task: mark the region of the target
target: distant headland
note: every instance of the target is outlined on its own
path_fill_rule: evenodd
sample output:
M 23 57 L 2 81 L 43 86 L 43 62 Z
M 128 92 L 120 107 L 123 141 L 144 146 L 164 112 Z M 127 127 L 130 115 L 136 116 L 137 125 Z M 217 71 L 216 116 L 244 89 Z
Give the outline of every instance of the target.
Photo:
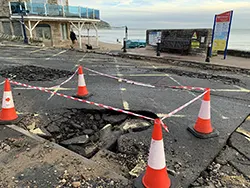
M 107 22 L 102 20 L 100 22 L 96 23 L 97 28 L 100 29 L 111 29 L 111 25 Z

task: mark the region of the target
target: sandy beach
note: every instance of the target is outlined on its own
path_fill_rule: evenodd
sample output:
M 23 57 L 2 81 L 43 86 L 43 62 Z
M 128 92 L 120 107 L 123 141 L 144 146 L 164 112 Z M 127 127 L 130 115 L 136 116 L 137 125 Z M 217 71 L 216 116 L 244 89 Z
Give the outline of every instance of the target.
M 96 39 L 94 37 L 90 37 L 89 42 L 93 47 L 93 48 L 98 49 L 100 49 L 102 51 L 120 50 L 121 50 L 122 46 L 122 43 L 112 44 L 113 43 L 108 43 L 100 41 L 98 41 L 98 47 L 97 44 Z M 88 38 L 86 37 L 82 37 L 82 40 L 83 48 L 86 48 L 86 44 L 88 44 Z

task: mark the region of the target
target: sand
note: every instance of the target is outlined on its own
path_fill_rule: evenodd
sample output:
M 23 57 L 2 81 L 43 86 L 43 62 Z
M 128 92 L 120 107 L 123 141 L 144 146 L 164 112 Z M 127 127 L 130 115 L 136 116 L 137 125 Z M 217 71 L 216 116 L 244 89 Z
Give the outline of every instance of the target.
M 122 43 L 113 44 L 111 43 L 107 43 L 100 41 L 98 41 L 98 45 L 97 47 L 96 39 L 93 37 L 91 37 L 89 41 L 89 43 L 94 47 L 92 48 L 99 49 L 102 51 L 107 51 L 107 52 L 115 50 L 122 50 Z M 82 37 L 82 39 L 83 47 L 86 48 L 86 44 L 88 44 L 88 40 L 87 37 Z

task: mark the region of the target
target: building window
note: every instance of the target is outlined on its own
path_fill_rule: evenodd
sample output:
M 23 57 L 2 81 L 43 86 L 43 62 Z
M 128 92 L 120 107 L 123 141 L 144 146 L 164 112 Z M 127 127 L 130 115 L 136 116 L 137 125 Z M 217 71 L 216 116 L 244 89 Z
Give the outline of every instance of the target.
M 67 25 L 68 24 L 61 24 L 61 39 L 63 40 L 67 40 L 68 38 Z
M 51 40 L 51 30 L 49 25 L 47 24 L 38 24 L 36 28 L 36 35 L 37 37 L 49 40 Z

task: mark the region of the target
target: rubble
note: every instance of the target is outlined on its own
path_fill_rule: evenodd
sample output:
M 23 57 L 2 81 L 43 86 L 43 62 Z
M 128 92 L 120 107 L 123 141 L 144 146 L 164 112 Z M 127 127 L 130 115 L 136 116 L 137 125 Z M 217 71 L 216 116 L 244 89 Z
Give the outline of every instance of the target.
M 61 142 L 60 143 L 60 144 L 65 145 L 84 144 L 88 142 L 89 140 L 89 136 L 87 135 L 81 135 L 81 136 L 70 138 L 72 139 L 65 140 Z
M 63 70 L 53 69 L 40 67 L 31 65 L 24 65 L 26 66 L 21 66 L 8 68 L 3 70 L 0 70 L 0 74 L 2 77 L 9 78 L 15 76 L 15 79 L 19 80 L 34 81 L 49 81 L 57 79 L 71 76 L 74 73 L 69 71 Z

